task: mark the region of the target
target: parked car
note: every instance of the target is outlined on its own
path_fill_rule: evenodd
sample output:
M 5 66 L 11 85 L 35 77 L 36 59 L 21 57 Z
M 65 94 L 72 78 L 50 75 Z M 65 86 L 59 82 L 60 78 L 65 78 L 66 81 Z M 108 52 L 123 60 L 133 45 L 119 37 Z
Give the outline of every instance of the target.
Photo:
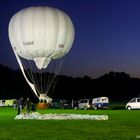
M 51 104 L 51 108 L 55 108 L 68 109 L 72 108 L 72 105 L 71 101 L 62 99 L 53 99 Z
M 96 109 L 102 109 L 100 108 L 105 109 L 107 109 L 109 105 L 109 101 L 108 97 L 101 97 L 97 98 L 93 98 L 92 103 L 92 109 L 93 107 L 96 111 Z
M 136 98 L 134 98 L 129 101 L 126 105 L 126 109 L 130 110 L 135 109 L 140 109 L 140 97 Z
M 61 100 L 62 108 L 67 109 L 73 108 L 72 107 L 72 102 L 69 100 Z

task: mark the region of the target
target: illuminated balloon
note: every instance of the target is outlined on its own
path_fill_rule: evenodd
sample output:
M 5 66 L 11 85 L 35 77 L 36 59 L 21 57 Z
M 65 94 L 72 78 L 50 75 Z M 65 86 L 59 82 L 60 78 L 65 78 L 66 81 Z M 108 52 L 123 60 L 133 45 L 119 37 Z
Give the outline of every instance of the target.
M 33 90 L 34 92 L 37 96 L 43 92 L 45 92 L 46 91 L 41 91 L 37 86 L 35 79 L 31 78 L 32 77 L 29 78 L 26 73 L 22 62 L 21 59 L 23 59 L 34 62 L 38 70 L 42 71 L 42 69 L 47 69 L 48 65 L 54 61 L 60 58 L 61 58 L 67 54 L 71 48 L 74 38 L 74 27 L 72 22 L 69 16 L 65 13 L 57 9 L 49 7 L 30 7 L 22 10 L 16 13 L 11 19 L 9 25 L 9 38 L 14 52 L 22 72 L 27 82 Z M 33 80 L 32 82 L 30 81 Z

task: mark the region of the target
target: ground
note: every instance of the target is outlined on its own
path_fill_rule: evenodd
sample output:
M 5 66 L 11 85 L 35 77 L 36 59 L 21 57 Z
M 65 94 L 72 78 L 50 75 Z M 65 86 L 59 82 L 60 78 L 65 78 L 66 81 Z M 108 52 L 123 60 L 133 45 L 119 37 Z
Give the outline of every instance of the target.
M 135 140 L 140 138 L 140 126 L 139 128 L 140 120 L 140 110 L 134 110 L 130 111 L 126 110 L 74 110 L 70 109 L 68 110 L 64 109 L 64 110 L 59 109 L 37 110 L 38 112 L 43 114 L 48 113 L 67 113 L 88 114 L 94 114 L 98 115 L 99 114 L 104 115 L 104 114 L 108 115 L 109 119 L 109 120 L 104 121 L 86 120 L 14 120 L 15 117 L 17 113 L 17 110 L 15 110 L 11 107 L 1 107 L 0 110 L 0 140 L 27 140 L 29 139 L 40 140 L 91 140 L 95 139 L 96 140 L 131 140 Z

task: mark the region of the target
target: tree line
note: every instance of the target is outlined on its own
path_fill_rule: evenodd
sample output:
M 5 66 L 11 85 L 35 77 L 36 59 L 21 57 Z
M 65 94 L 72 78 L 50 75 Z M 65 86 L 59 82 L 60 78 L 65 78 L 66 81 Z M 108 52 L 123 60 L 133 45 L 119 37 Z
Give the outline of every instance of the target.
M 49 96 L 56 99 L 74 99 L 89 98 L 93 98 L 103 96 L 108 96 L 110 100 L 115 101 L 125 101 L 129 100 L 134 97 L 140 96 L 140 79 L 131 77 L 130 75 L 124 72 L 114 72 L 112 71 L 100 77 L 95 79 L 91 78 L 88 76 L 81 77 L 77 77 L 75 78 L 70 76 L 60 75 L 58 77 L 57 83 L 55 87 L 51 92 L 50 90 Z M 0 99 L 9 99 L 13 98 L 17 99 L 21 97 L 25 98 L 29 97 L 32 101 L 36 102 L 38 101 L 36 97 L 34 95 L 30 88 L 27 84 L 20 70 L 16 70 L 16 71 L 10 69 L 4 66 L 0 65 L 0 74 L 1 72 L 0 81 Z

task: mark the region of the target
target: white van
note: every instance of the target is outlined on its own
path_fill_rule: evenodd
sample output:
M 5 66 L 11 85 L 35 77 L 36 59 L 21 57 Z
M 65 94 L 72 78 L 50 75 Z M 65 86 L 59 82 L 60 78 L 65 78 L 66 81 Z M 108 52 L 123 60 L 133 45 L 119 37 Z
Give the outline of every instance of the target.
M 140 97 L 138 98 L 134 98 L 129 101 L 126 105 L 126 109 L 130 110 L 133 109 L 140 109 Z
M 78 108 L 81 109 L 85 109 L 85 110 L 89 108 L 91 108 L 91 100 L 89 99 L 80 99 L 78 102 Z
M 106 108 L 104 109 L 108 108 L 109 102 L 109 101 L 108 97 L 101 97 L 97 98 L 94 98 L 92 101 L 92 108 L 96 109 L 101 108 Z

